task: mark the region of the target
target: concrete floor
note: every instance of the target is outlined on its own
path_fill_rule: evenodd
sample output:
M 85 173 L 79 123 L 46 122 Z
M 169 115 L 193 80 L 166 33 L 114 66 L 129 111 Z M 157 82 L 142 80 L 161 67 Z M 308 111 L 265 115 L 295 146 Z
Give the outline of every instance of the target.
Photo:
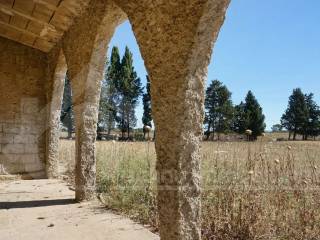
M 105 210 L 98 202 L 82 203 L 73 202 L 74 192 L 69 189 L 66 183 L 58 180 L 36 180 L 28 181 L 18 180 L 20 181 L 0 182 L 0 239 L 3 240 L 90 240 L 158 240 L 159 237 L 150 232 L 142 226 L 131 221 L 125 218 L 111 213 Z

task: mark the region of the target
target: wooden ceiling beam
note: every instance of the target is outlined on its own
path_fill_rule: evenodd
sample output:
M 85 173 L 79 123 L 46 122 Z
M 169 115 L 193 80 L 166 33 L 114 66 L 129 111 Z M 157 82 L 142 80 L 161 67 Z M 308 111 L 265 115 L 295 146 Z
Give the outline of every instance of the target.
M 42 5 L 53 11 L 57 11 L 59 7 L 58 7 L 55 5 L 48 2 L 44 0 L 33 0 L 34 3 Z
M 36 38 L 40 38 L 48 42 L 49 43 L 51 42 L 50 39 L 49 39 L 44 35 L 45 36 L 38 35 L 27 30 L 16 26 L 11 24 L 9 24 L 0 20 L 0 25 L 2 25 L 8 28 L 10 28 L 19 32 L 23 33 Z
M 13 41 L 18 42 L 21 44 L 25 45 L 29 47 L 34 48 L 43 52 L 50 52 L 46 49 L 43 49 L 36 46 L 30 44 L 24 41 L 18 41 L 15 39 L 10 37 L 5 34 L 4 35 L 1 31 L 0 34 L 0 36 L 4 38 L 9 39 Z
M 1 3 L 0 4 L 0 11 L 1 11 L 6 14 L 13 15 L 18 15 L 29 20 L 37 23 L 41 25 L 45 26 L 51 30 L 54 31 L 59 32 L 59 34 L 63 34 L 63 32 L 58 31 L 55 27 L 47 22 L 36 18 L 21 12 L 15 9 L 7 7 L 7 6 Z M 13 14 L 10 14 L 11 13 Z

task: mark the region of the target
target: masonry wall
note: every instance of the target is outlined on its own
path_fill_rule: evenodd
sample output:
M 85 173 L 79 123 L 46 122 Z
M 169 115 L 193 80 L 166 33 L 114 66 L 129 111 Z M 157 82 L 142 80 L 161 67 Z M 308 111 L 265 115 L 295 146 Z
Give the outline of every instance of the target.
M 0 137 L 0 165 L 4 166 L 5 171 L 11 174 L 25 174 L 33 178 L 40 178 L 45 176 L 45 134 L 46 108 L 46 91 L 45 87 L 46 81 L 46 56 L 38 50 L 32 49 L 6 39 L 0 37 Z

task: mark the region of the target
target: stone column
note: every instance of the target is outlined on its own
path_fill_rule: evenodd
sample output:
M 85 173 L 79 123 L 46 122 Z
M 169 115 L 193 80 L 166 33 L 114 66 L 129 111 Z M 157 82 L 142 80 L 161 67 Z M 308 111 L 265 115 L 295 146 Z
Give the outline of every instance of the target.
M 131 22 L 151 80 L 152 110 L 157 133 L 156 140 L 158 187 L 158 209 L 160 221 L 160 235 L 162 240 L 197 240 L 201 238 L 200 160 L 199 148 L 202 136 L 204 92 L 207 69 L 212 51 L 212 46 L 216 39 L 224 19 L 229 0 L 189 0 L 183 1 L 171 0 L 163 1 L 159 0 L 151 1 L 120 1 L 118 3 L 127 14 Z
M 49 61 L 48 68 L 49 80 L 48 93 L 49 93 L 47 97 L 48 101 L 47 105 L 48 113 L 48 122 L 46 134 L 47 138 L 46 161 L 46 173 L 48 178 L 57 178 L 59 173 L 59 156 L 58 152 L 59 150 L 60 128 L 60 119 L 61 109 L 63 97 L 64 86 L 67 67 L 64 55 L 61 49 L 55 49 L 48 55 Z
M 91 200 L 95 195 L 96 171 L 96 160 L 95 149 L 96 133 L 101 83 L 103 77 L 108 43 L 113 35 L 115 29 L 126 17 L 124 13 L 115 5 L 111 1 L 97 0 L 92 0 L 86 12 L 79 17 L 63 39 L 63 46 L 68 66 L 68 76 L 70 80 L 73 93 L 73 100 L 76 129 L 76 174 L 75 178 L 76 188 L 76 200 L 80 201 Z

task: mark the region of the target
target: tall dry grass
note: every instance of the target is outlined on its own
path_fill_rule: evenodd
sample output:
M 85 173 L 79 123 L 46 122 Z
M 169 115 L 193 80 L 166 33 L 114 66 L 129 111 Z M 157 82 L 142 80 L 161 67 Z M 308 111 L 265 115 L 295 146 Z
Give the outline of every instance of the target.
M 255 143 L 237 142 L 232 143 L 206 142 L 202 144 L 202 231 L 203 239 L 221 240 L 235 239 L 240 240 L 249 239 L 295 239 L 311 240 L 320 239 L 320 177 L 319 173 L 320 161 L 320 143 L 314 142 L 297 142 L 293 143 L 265 142 L 260 141 Z M 157 231 L 156 193 L 155 152 L 153 143 L 141 143 L 97 142 L 97 190 L 102 200 L 108 208 L 116 210 L 152 227 Z M 71 142 L 64 142 L 61 146 L 60 157 L 65 166 L 72 168 L 72 163 L 74 149 Z

